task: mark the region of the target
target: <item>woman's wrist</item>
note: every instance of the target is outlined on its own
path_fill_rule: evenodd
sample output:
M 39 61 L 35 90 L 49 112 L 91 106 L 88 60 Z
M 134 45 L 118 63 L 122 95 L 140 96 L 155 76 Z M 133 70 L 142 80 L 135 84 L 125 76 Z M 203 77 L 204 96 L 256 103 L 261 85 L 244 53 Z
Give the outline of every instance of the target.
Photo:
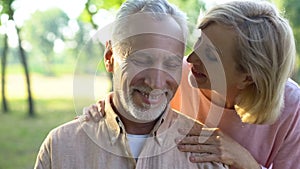
M 260 167 L 262 167 L 254 158 L 251 154 L 252 153 L 248 152 L 245 148 L 246 151 L 243 157 L 243 159 L 239 159 L 243 161 L 243 163 L 239 163 L 243 165 L 238 167 L 238 168 L 243 169 L 263 169 Z

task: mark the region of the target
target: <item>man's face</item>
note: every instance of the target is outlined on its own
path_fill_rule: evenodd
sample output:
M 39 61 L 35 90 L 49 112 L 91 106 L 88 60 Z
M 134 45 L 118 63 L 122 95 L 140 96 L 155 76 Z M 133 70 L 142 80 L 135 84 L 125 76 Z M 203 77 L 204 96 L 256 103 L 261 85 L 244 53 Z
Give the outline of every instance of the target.
M 130 120 L 141 123 L 149 122 L 155 120 L 163 113 L 177 89 L 179 83 L 181 78 L 181 69 L 184 50 L 184 42 L 172 38 L 167 36 L 150 33 L 148 34 L 142 34 L 131 37 L 128 40 L 130 49 L 128 53 L 127 57 L 115 57 L 114 76 L 114 85 L 115 97 L 118 111 L 125 117 Z M 172 28 L 172 25 L 167 25 L 169 29 L 176 29 L 177 27 L 179 36 L 181 32 L 177 25 Z

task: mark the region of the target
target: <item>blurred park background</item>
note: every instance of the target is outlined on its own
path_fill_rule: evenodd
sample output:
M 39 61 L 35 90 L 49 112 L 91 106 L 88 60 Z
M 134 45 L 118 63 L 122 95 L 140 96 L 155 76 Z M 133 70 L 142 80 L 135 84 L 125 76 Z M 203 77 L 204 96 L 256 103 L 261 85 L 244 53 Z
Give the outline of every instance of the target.
M 1 85 L 0 140 L 0 169 L 29 169 L 33 167 L 38 150 L 44 138 L 51 129 L 65 122 L 73 119 L 77 114 L 81 114 L 83 106 L 86 106 L 105 96 L 111 89 L 110 76 L 105 72 L 102 61 L 102 55 L 104 46 L 92 38 L 97 31 L 113 21 L 115 13 L 124 0 L 7 0 L 0 0 L 0 31 Z M 290 21 L 296 38 L 298 54 L 300 47 L 300 0 L 274 0 L 273 2 Z M 168 0 L 187 13 L 191 29 L 195 25 L 200 11 L 204 12 L 216 3 L 224 2 L 224 0 Z M 81 88 L 74 88 L 74 81 L 92 84 L 85 85 Z M 293 79 L 300 83 L 300 72 L 296 69 Z M 75 97 L 83 99 L 74 100 Z M 187 54 L 191 51 L 188 47 Z

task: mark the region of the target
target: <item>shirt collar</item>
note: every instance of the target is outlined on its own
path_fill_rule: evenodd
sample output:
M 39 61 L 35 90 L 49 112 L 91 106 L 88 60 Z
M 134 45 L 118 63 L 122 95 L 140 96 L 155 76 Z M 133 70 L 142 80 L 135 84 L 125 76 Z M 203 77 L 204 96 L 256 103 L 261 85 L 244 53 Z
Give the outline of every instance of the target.
M 105 122 L 108 127 L 108 132 L 110 140 L 113 144 L 114 144 L 120 135 L 125 129 L 123 124 L 118 116 L 115 112 L 112 107 L 113 93 L 111 93 L 106 97 L 105 101 L 105 105 L 104 109 L 105 113 Z M 169 105 L 168 105 L 165 111 L 154 126 L 153 130 L 150 132 L 150 136 L 151 136 L 155 137 L 155 139 L 161 146 L 164 139 L 164 135 L 160 135 L 158 138 L 158 136 L 161 132 L 168 128 L 170 121 L 171 123 L 171 119 L 166 119 L 171 115 L 169 115 L 172 110 L 170 109 Z
M 111 93 L 106 97 L 105 101 L 105 105 L 104 109 L 105 113 L 105 122 L 108 127 L 108 132 L 110 140 L 113 144 L 114 144 L 120 135 L 121 131 L 122 126 L 119 124 L 120 120 L 116 113 L 114 111 L 112 107 L 112 99 L 113 93 Z M 122 129 L 123 131 L 124 129 L 124 128 Z

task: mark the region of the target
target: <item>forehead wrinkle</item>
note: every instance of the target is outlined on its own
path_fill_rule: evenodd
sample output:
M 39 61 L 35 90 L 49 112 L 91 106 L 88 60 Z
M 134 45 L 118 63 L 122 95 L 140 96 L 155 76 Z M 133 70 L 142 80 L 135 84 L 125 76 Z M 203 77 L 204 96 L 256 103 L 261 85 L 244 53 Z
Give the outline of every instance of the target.
M 175 55 L 167 55 L 163 54 L 162 58 L 163 57 L 164 57 L 165 55 L 166 59 L 171 59 L 169 60 L 174 59 L 175 59 L 181 62 L 183 58 L 183 54 L 182 56 L 174 54 Z M 153 55 L 148 52 L 141 51 L 139 54 L 143 56 L 142 57 L 149 59 L 150 58 L 154 55 L 155 56 L 159 56 L 160 54 L 159 55 L 153 54 Z M 133 51 L 132 53 L 129 53 L 129 57 L 133 57 L 137 56 L 135 55 L 138 50 L 135 50 L 137 51 Z
M 144 57 L 160 56 L 165 56 L 170 59 L 176 58 L 180 60 L 184 59 L 183 58 L 183 55 L 180 55 L 174 54 L 171 52 L 167 50 L 162 49 L 150 48 L 146 48 L 144 49 L 134 49 L 129 52 L 129 55 L 131 55 L 135 56 L 136 54 L 146 56 Z M 153 49 L 155 50 L 151 52 L 152 51 L 144 51 L 146 50 L 150 50 Z M 158 51 L 163 51 L 161 52 Z M 172 53 L 170 54 L 167 53 Z

